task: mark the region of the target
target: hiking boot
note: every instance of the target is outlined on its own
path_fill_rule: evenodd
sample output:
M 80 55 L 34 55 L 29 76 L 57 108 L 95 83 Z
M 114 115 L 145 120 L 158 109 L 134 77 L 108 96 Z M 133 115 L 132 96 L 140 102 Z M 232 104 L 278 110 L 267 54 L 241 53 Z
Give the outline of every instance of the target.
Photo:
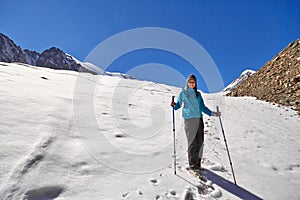
M 198 169 L 201 171 L 204 169 L 201 167 L 201 162 Z
M 200 169 L 196 168 L 192 169 L 196 174 L 200 174 Z

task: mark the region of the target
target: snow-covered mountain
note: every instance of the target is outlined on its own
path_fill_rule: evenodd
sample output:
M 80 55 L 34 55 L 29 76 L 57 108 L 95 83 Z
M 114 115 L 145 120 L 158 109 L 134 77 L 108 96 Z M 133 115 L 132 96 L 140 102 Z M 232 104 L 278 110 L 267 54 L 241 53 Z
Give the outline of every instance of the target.
M 20 64 L 0 62 L 0 200 L 39 200 L 43 199 L 58 200 L 113 200 L 117 199 L 126 200 L 154 199 L 159 200 L 206 200 L 249 199 L 255 195 L 260 198 L 276 200 L 289 199 L 298 199 L 300 195 L 300 163 L 299 159 L 300 119 L 296 112 L 288 107 L 275 105 L 248 97 L 226 97 L 224 93 L 212 94 L 202 94 L 206 105 L 214 111 L 217 104 L 222 114 L 222 120 L 238 186 L 232 183 L 233 179 L 218 118 L 204 116 L 205 132 L 205 140 L 203 165 L 210 180 L 207 184 L 213 186 L 214 190 L 208 190 L 206 195 L 202 194 L 198 182 L 186 172 L 187 160 L 186 150 L 187 146 L 180 110 L 175 112 L 177 176 L 173 172 L 173 149 L 172 110 L 169 105 L 172 95 L 179 96 L 180 88 L 150 82 L 64 70 L 56 70 Z M 82 75 L 82 84 L 76 84 Z
M 128 79 L 134 79 L 133 77 L 127 74 L 122 73 L 118 72 L 109 72 L 105 71 L 99 67 L 91 63 L 87 62 L 82 62 L 77 59 L 74 57 L 68 54 L 66 54 L 67 56 L 68 57 L 73 60 L 83 68 L 93 72 L 97 74 L 107 75 L 110 76 L 114 76 L 123 78 Z
M 111 76 L 118 76 L 124 78 L 133 78 L 129 75 L 120 73 L 104 72 L 100 67 L 88 62 L 82 62 L 58 48 L 52 47 L 40 53 L 33 51 L 27 49 L 23 50 L 4 34 L 0 33 L 0 61 L 12 63 L 13 62 L 19 62 L 35 66 L 51 68 L 51 69 L 68 70 L 86 72 L 94 74 L 105 74 Z
M 228 86 L 225 87 L 223 91 L 227 92 L 230 91 L 231 91 L 236 88 L 250 76 L 256 72 L 257 71 L 251 70 L 246 70 L 244 71 L 243 71 L 239 77 L 228 85 Z

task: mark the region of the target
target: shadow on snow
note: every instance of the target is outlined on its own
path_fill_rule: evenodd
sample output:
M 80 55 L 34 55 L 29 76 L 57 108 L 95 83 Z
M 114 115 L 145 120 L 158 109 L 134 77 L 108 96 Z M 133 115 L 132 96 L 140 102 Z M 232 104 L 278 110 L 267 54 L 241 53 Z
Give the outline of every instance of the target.
M 253 200 L 261 200 L 263 199 L 259 197 L 243 188 L 237 185 L 236 185 L 230 181 L 225 179 L 222 177 L 207 169 L 203 168 L 201 174 L 209 180 L 210 180 L 215 184 L 227 191 L 238 197 L 242 199 Z

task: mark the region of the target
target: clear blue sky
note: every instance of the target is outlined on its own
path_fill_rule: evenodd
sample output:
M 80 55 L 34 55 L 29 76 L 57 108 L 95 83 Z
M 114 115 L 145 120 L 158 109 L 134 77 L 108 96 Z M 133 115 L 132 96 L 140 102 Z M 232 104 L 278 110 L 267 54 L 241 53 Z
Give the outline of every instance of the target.
M 57 47 L 83 61 L 91 50 L 104 40 L 120 32 L 139 27 L 161 27 L 175 30 L 187 35 L 195 40 L 204 47 L 216 64 L 226 85 L 236 78 L 244 69 L 250 69 L 257 70 L 280 51 L 289 43 L 300 37 L 300 0 L 294 0 L 174 0 L 57 0 L 0 0 L 0 31 L 10 37 L 15 43 L 23 48 L 40 52 L 53 46 Z M 142 52 L 137 51 L 121 57 L 107 69 L 111 71 L 117 71 L 126 72 L 134 66 L 149 63 L 159 63 L 176 68 L 185 76 L 191 73 L 196 73 L 190 65 L 185 61 L 166 52 L 146 50 Z M 175 80 L 170 80 L 169 84 L 178 85 L 183 84 Z M 204 83 L 200 84 L 200 89 L 207 90 Z

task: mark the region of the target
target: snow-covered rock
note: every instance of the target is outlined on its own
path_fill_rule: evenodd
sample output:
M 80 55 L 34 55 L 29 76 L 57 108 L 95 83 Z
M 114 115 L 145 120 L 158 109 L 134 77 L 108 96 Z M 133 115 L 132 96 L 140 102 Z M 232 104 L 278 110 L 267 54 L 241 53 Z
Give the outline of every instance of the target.
M 95 74 L 99 74 L 111 76 L 119 77 L 127 79 L 134 79 L 133 77 L 127 74 L 116 72 L 109 72 L 105 71 L 100 67 L 88 62 L 84 62 L 80 61 L 76 58 L 69 54 L 65 54 L 68 55 L 66 56 L 73 60 L 78 64 L 81 66 L 80 71 L 82 71 L 82 69 L 85 69 L 95 73 Z
M 239 77 L 228 85 L 228 86 L 225 87 L 223 91 L 227 92 L 230 91 L 231 91 L 236 88 L 250 76 L 256 72 L 253 70 L 246 70 L 244 71 L 243 71 Z

